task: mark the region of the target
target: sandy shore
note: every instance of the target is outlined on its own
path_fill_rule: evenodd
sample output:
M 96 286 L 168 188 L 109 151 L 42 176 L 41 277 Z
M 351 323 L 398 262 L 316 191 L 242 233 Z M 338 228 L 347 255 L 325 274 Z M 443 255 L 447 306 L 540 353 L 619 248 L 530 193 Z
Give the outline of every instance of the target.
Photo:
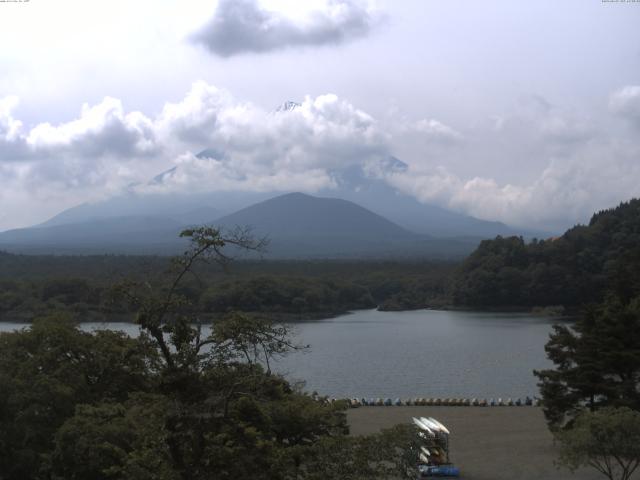
M 447 426 L 451 432 L 450 443 L 451 460 L 461 469 L 461 478 L 472 480 L 538 480 L 542 479 L 565 480 L 596 480 L 604 477 L 594 470 L 586 469 L 572 474 L 567 470 L 558 470 L 554 464 L 555 456 L 552 437 L 547 429 L 541 409 L 533 407 L 361 407 L 347 411 L 352 434 L 356 435 L 373 433 L 400 423 L 410 423 L 413 416 L 432 416 Z

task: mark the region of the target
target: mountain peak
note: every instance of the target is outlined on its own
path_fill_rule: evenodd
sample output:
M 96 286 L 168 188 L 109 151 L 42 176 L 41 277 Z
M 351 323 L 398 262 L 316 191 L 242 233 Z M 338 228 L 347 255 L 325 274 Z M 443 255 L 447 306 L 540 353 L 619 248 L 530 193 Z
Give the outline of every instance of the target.
M 227 226 L 234 225 L 252 225 L 259 233 L 278 236 L 286 232 L 293 235 L 350 236 L 356 237 L 373 236 L 379 238 L 386 236 L 411 236 L 415 235 L 383 217 L 352 202 L 343 199 L 318 197 L 298 192 L 293 192 L 274 197 L 251 206 L 218 220 L 220 224 Z
M 177 166 L 175 166 L 155 176 L 152 180 L 147 183 L 150 185 L 161 185 L 165 183 L 165 181 L 175 174 L 176 170 L 177 170 Z
M 278 112 L 285 112 L 292 111 L 301 106 L 301 104 L 293 101 L 285 101 L 285 102 L 278 106 L 275 111 Z
M 207 148 L 203 150 L 196 154 L 196 157 L 200 159 L 208 159 L 219 160 L 223 158 L 225 154 L 221 151 L 213 148 Z

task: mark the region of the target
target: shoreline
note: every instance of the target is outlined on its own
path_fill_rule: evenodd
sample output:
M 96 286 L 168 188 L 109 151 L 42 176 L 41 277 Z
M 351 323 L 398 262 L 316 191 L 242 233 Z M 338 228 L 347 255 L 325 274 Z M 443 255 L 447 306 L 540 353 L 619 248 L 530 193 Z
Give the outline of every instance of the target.
M 241 311 L 246 314 L 263 316 L 277 323 L 295 323 L 318 322 L 325 320 L 329 320 L 363 311 L 372 311 L 384 313 L 396 313 L 426 311 L 447 312 L 445 311 L 497 314 L 525 314 L 542 318 L 548 318 L 563 322 L 571 322 L 575 320 L 579 313 L 570 309 L 560 312 L 556 310 L 557 306 L 537 307 L 520 307 L 516 306 L 502 307 L 482 307 L 443 305 L 433 307 L 425 306 L 414 308 L 406 308 L 401 310 L 380 308 L 381 305 L 371 308 L 334 311 L 329 310 L 325 311 L 295 313 L 291 312 L 269 312 Z M 113 314 L 113 318 L 97 310 L 88 309 L 86 313 L 95 317 L 78 323 L 136 323 L 122 317 L 135 317 L 135 312 Z M 9 312 L 0 317 L 0 323 L 10 323 L 31 324 L 32 320 L 26 320 L 23 315 L 13 315 Z M 202 313 L 208 320 L 212 320 L 225 314 L 221 312 Z

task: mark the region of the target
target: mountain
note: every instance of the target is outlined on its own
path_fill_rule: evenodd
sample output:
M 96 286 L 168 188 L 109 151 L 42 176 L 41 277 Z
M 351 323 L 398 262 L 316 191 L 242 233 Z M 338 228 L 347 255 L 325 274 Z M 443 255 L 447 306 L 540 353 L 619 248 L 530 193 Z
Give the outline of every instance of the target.
M 101 219 L 132 217 L 168 218 L 180 223 L 207 223 L 230 211 L 222 211 L 218 208 L 214 207 L 216 199 L 202 195 L 152 194 L 143 196 L 129 192 L 95 203 L 86 203 L 67 209 L 44 222 L 35 226 L 44 227 L 81 223 Z M 244 200 L 240 205 L 245 206 Z
M 542 232 L 510 227 L 500 222 L 483 220 L 455 212 L 433 205 L 425 204 L 397 190 L 381 179 L 367 174 L 360 165 L 356 165 L 333 171 L 332 176 L 338 180 L 338 189 L 322 192 L 322 194 L 329 194 L 352 201 L 380 214 L 411 231 L 438 237 L 452 237 L 456 236 L 486 238 L 492 238 L 498 235 L 507 236 L 517 236 L 545 238 L 552 235 L 548 232 Z M 408 165 L 394 157 L 390 157 L 380 165 L 383 172 L 402 172 L 407 170 Z
M 381 178 L 385 174 L 405 171 L 409 166 L 393 156 L 378 163 L 379 176 L 366 172 L 360 164 L 335 169 L 329 172 L 337 187 L 318 192 L 318 196 L 339 198 L 351 201 L 368 209 L 411 231 L 436 237 L 453 237 L 492 238 L 496 236 L 522 235 L 528 238 L 537 237 L 542 239 L 553 235 L 548 232 L 537 232 L 511 227 L 499 222 L 482 220 L 433 205 L 424 204 L 394 188 Z M 182 222 L 188 215 L 193 223 L 205 223 L 274 196 L 274 192 L 253 192 L 235 191 L 196 193 L 162 193 L 138 194 L 133 188 L 119 195 L 94 203 L 86 203 L 66 210 L 41 224 L 43 227 L 81 222 L 101 218 L 135 216 L 168 217 Z M 176 166 L 153 177 L 147 184 L 157 186 L 170 181 L 178 172 L 180 167 Z M 200 158 L 225 159 L 225 152 L 215 148 L 207 148 L 196 154 Z M 274 114 L 284 114 L 299 107 L 295 102 L 285 102 Z
M 216 223 L 220 225 L 251 225 L 258 233 L 282 236 L 319 236 L 326 235 L 351 238 L 414 238 L 415 234 L 368 210 L 352 202 L 336 198 L 321 198 L 299 193 L 281 195 L 240 210 L 230 215 L 218 219 Z
M 275 111 L 277 113 L 281 113 L 290 111 L 295 110 L 295 109 L 300 107 L 301 105 L 300 103 L 292 101 L 285 101 L 285 102 L 278 106 Z
M 86 254 L 100 253 L 173 254 L 185 243 L 178 236 L 184 224 L 168 217 L 133 216 L 97 218 L 66 224 L 58 224 L 11 230 L 0 233 L 0 249 L 23 253 Z
M 270 239 L 269 256 L 282 258 L 311 257 L 341 257 L 360 258 L 377 256 L 388 257 L 422 256 L 441 257 L 455 257 L 468 253 L 477 242 L 449 239 L 445 242 L 431 237 L 414 233 L 365 208 L 344 199 L 316 197 L 300 193 L 290 193 L 261 202 L 219 219 L 215 224 L 228 228 L 235 226 L 251 226 L 256 236 L 266 236 Z
M 300 193 L 291 193 L 272 198 L 241 209 L 234 213 L 205 222 L 227 229 L 250 226 L 258 237 L 267 236 L 271 242 L 265 256 L 269 258 L 315 258 L 434 257 L 443 258 L 460 257 L 468 253 L 477 245 L 477 241 L 465 239 L 440 239 L 412 232 L 365 208 L 344 199 L 315 197 Z M 40 226 L 0 233 L 0 249 L 28 253 L 128 253 L 173 254 L 184 248 L 185 240 L 177 238 L 181 229 L 194 223 L 194 218 L 205 218 L 214 213 L 211 209 L 188 211 L 180 218 L 135 215 L 114 217 L 96 217 L 84 220 L 72 215 L 59 216 Z

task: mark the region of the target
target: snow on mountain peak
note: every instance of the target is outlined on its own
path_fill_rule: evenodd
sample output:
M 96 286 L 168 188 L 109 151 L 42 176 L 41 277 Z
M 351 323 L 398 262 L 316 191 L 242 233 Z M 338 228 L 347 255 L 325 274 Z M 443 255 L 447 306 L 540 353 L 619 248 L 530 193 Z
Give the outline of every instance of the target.
M 285 102 L 278 106 L 275 111 L 278 112 L 286 112 L 294 110 L 299 107 L 301 106 L 301 104 L 293 101 L 285 101 Z

